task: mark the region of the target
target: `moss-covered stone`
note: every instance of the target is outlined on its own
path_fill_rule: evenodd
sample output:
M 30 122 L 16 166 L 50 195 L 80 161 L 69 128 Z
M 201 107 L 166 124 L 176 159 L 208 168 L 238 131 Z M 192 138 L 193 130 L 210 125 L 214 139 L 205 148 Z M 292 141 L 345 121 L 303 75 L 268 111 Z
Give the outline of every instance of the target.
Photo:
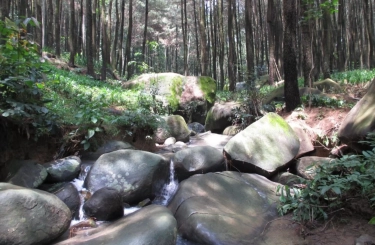
M 183 89 L 183 79 L 180 77 L 174 77 L 171 83 L 170 89 L 170 93 L 167 97 L 167 100 L 172 110 L 173 111 L 177 110 L 179 105 L 179 99 L 181 96 Z
M 203 92 L 206 100 L 210 103 L 214 103 L 216 95 L 216 91 L 217 87 L 216 85 L 216 81 L 210 77 L 205 76 L 201 76 L 200 78 L 199 76 L 199 86 L 200 88 Z

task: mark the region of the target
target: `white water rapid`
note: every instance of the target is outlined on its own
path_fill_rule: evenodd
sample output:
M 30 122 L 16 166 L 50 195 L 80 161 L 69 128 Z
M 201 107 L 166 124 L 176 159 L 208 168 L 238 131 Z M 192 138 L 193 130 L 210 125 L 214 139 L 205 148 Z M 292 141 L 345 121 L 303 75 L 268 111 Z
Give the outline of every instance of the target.
M 161 192 L 158 197 L 157 196 L 153 202 L 155 204 L 163 205 L 164 206 L 168 205 L 170 201 L 176 192 L 178 188 L 178 182 L 175 178 L 175 175 L 174 164 L 172 160 L 170 162 L 170 171 L 169 182 L 165 184 L 161 191 Z

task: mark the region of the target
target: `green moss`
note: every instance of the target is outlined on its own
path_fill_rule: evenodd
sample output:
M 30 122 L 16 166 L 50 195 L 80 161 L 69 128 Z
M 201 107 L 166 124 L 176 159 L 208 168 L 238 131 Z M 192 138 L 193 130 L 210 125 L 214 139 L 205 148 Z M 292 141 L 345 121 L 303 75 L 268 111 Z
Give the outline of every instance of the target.
M 216 85 L 216 81 L 210 77 L 204 76 L 200 76 L 202 77 L 199 77 L 198 83 L 201 90 L 203 91 L 205 99 L 210 103 L 214 103 L 216 94 L 216 89 L 217 89 Z
M 288 123 L 281 117 L 275 113 L 269 113 L 269 120 L 270 124 L 274 126 L 281 127 L 285 133 L 290 133 L 291 131 L 291 129 Z
M 170 95 L 167 96 L 168 103 L 172 110 L 173 111 L 177 110 L 177 109 L 179 105 L 179 98 L 181 95 L 183 90 L 182 89 L 183 82 L 182 78 L 178 77 L 174 77 L 176 78 L 173 78 L 170 88 Z

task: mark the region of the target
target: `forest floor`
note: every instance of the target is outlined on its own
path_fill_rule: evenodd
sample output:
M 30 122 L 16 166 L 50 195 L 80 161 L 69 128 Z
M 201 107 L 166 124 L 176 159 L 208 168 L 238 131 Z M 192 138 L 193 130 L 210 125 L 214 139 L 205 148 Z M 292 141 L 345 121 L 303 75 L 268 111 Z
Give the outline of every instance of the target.
M 351 245 L 356 244 L 356 239 L 362 235 L 367 234 L 374 238 L 373 242 L 365 243 L 359 243 L 357 244 L 367 245 L 375 244 L 375 226 L 367 223 L 372 217 L 367 214 L 358 213 L 358 210 L 368 209 L 368 203 L 356 199 L 352 204 L 350 200 L 346 207 L 330 215 L 327 221 L 314 222 L 307 225 L 303 225 L 293 222 L 291 214 L 276 220 L 270 223 L 267 229 L 271 233 L 275 233 L 282 237 L 290 236 L 290 244 L 339 245 Z M 320 132 L 322 137 L 311 136 L 315 146 L 316 151 L 314 155 L 324 157 L 328 156 L 337 139 L 336 134 L 338 129 L 351 108 L 346 107 L 342 108 L 315 107 L 305 108 L 291 112 L 279 111 L 279 115 L 283 117 L 286 121 L 302 121 L 316 132 Z M 345 92 L 347 94 L 335 95 L 339 97 L 355 98 L 352 102 L 353 104 L 365 94 L 365 89 L 361 88 L 350 88 L 355 93 Z M 331 140 L 327 146 L 324 141 L 327 139 Z M 285 233 L 285 229 L 292 230 L 292 233 L 288 232 Z M 264 241 L 268 244 L 272 244 L 272 241 Z

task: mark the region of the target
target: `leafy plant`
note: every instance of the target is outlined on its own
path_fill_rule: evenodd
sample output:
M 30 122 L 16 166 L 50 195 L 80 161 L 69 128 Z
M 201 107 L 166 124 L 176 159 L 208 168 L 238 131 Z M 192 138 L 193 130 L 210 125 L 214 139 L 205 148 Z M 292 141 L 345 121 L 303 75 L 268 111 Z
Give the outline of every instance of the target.
M 322 106 L 324 107 L 341 108 L 345 106 L 346 104 L 344 100 L 339 100 L 324 96 L 313 94 L 309 95 L 305 95 L 301 96 L 301 102 L 306 106 L 311 104 L 311 106 L 318 107 Z
M 54 124 L 54 117 L 44 105 L 48 100 L 42 100 L 42 90 L 45 85 L 45 81 L 43 73 L 47 68 L 40 62 L 38 52 L 37 44 L 30 40 L 26 30 L 28 24 L 38 26 L 38 22 L 33 18 L 28 18 L 23 21 L 20 20 L 12 21 L 6 18 L 5 21 L 0 21 L 0 36 L 4 39 L 0 46 L 0 112 L 2 117 L 5 117 L 20 125 L 25 129 L 29 138 L 29 125 L 39 130 L 35 136 L 49 128 L 51 130 Z
M 323 164 L 318 166 L 314 166 L 315 172 L 315 176 L 313 180 L 306 180 L 302 181 L 302 189 L 296 188 L 292 188 L 288 186 L 279 186 L 277 191 L 280 195 L 280 204 L 278 208 L 279 213 L 283 215 L 292 210 L 296 220 L 303 222 L 311 221 L 321 218 L 327 219 L 329 213 L 342 208 L 348 199 L 354 196 L 368 200 L 373 204 L 375 201 L 375 134 L 369 134 L 366 143 L 374 148 L 371 150 L 363 151 L 361 155 L 347 155 L 339 159 L 332 160 L 329 164 Z

